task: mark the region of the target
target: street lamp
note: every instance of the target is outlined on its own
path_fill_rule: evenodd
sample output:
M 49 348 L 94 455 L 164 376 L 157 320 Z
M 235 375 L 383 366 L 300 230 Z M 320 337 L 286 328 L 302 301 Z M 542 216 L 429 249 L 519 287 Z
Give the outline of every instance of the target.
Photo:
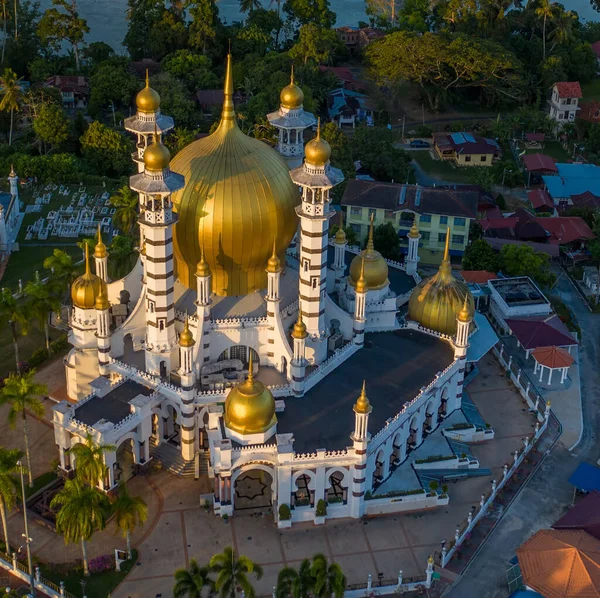
M 21 461 L 18 461 L 17 464 L 20 469 L 20 473 L 22 496 L 22 500 L 24 519 L 24 523 L 25 533 L 22 535 L 25 539 L 28 562 L 28 566 L 30 581 L 31 594 L 34 598 L 36 596 L 35 591 L 34 577 L 31 552 L 30 545 L 32 541 L 29 535 L 25 491 L 24 478 L 23 465 Z

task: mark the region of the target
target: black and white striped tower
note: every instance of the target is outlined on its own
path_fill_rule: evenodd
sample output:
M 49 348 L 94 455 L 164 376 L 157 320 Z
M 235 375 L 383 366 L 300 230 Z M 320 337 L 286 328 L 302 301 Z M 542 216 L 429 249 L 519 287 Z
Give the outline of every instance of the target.
M 96 321 L 97 328 L 96 333 L 99 367 L 99 372 L 101 376 L 108 376 L 110 372 L 109 368 L 111 344 L 110 315 L 110 305 L 107 295 L 104 283 L 100 288 L 99 292 L 95 299 Z
M 180 364 L 179 373 L 182 392 L 182 397 L 181 412 L 182 416 L 181 435 L 181 449 L 183 460 L 190 461 L 194 459 L 195 451 L 196 428 L 194 399 L 195 401 L 195 389 L 196 379 L 193 364 L 193 354 L 195 342 L 188 323 L 188 317 L 186 316 L 184 328 L 179 337 L 179 350 Z

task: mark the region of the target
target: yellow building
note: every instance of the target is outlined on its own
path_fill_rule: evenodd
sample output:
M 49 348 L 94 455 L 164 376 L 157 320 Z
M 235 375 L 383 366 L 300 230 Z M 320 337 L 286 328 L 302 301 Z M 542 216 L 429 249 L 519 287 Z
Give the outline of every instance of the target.
M 468 243 L 470 223 L 476 218 L 479 192 L 470 187 L 464 189 L 458 188 L 429 187 L 357 180 L 350 180 L 347 184 L 341 204 L 345 209 L 345 226 L 352 228 L 360 238 L 362 244 L 367 235 L 371 215 L 376 226 L 391 222 L 400 237 L 401 250 L 404 254 L 408 248 L 407 236 L 415 217 L 421 237 L 419 250 L 420 264 L 439 264 L 442 259 L 448 228 L 450 229 L 450 256 L 462 256 Z
M 501 158 L 501 151 L 496 141 L 471 134 L 471 133 L 436 133 L 433 135 L 434 149 L 439 159 L 444 160 L 452 160 L 459 166 L 492 166 L 495 160 Z

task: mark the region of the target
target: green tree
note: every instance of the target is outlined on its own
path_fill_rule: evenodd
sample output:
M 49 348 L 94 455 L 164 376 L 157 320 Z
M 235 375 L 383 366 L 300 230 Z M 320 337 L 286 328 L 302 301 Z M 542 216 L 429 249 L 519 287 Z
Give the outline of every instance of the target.
M 101 41 L 99 42 L 92 42 L 83 50 L 82 55 L 88 66 L 93 72 L 100 64 L 109 60 L 115 56 L 114 49 L 107 43 Z
M 130 235 L 117 235 L 112 240 L 109 251 L 111 256 L 111 263 L 109 263 L 109 270 L 113 275 L 113 279 L 123 278 L 131 269 L 134 256 L 134 238 Z
M 184 148 L 195 140 L 195 132 L 183 127 L 175 127 L 165 140 L 165 144 L 168 148 L 173 156 L 179 153 Z
M 556 277 L 550 272 L 550 259 L 548 255 L 544 253 L 534 251 L 529 245 L 505 245 L 500 252 L 500 266 L 502 271 L 505 275 L 513 277 L 518 276 L 528 276 L 533 279 L 542 286 L 551 286 Z
M 53 292 L 52 286 L 41 281 L 39 277 L 28 282 L 25 286 L 24 291 L 27 301 L 27 311 L 31 316 L 37 320 L 40 326 L 44 331 L 46 347 L 49 356 L 51 352 L 49 322 L 50 316 L 53 311 L 60 309 L 60 297 Z
M 216 573 L 215 588 L 218 593 L 220 598 L 235 598 L 237 587 L 241 588 L 246 598 L 255 598 L 256 594 L 248 576 L 253 575 L 258 579 L 262 578 L 263 571 L 260 566 L 244 555 L 237 556 L 231 547 L 226 547 L 222 553 L 214 555 L 210 560 L 209 565 L 210 570 Z
M 63 143 L 67 140 L 69 133 L 69 121 L 62 108 L 54 104 L 48 103 L 40 108 L 39 112 L 33 123 L 34 131 L 40 142 L 40 153 L 43 145 L 46 154 L 46 145 L 57 146 Z
M 161 18 L 152 25 L 149 36 L 149 43 L 150 51 L 153 57 L 158 60 L 162 60 L 165 56 L 187 46 L 188 32 L 185 22 L 182 17 L 176 11 L 168 9 L 163 11 Z
M 10 326 L 12 340 L 16 366 L 18 370 L 19 364 L 19 350 L 18 341 L 19 333 L 26 334 L 28 329 L 28 315 L 26 311 L 24 303 L 15 299 L 10 289 L 5 287 L 0 290 L 0 323 L 3 327 Z
M 76 63 L 76 71 L 80 72 L 80 65 L 79 46 L 83 43 L 85 34 L 90 32 L 86 20 L 79 17 L 76 0 L 52 0 L 53 7 L 46 10 L 38 25 L 38 34 L 43 43 L 47 44 L 58 52 L 63 41 L 70 44 L 72 48 Z
M 120 230 L 127 234 L 130 234 L 137 220 L 138 214 L 138 208 L 139 200 L 137 194 L 131 190 L 129 186 L 123 184 L 110 198 L 111 205 L 117 209 L 113 216 L 113 221 Z
M 313 595 L 313 591 L 315 586 L 315 580 L 312 573 L 310 560 L 304 559 L 301 563 L 298 571 L 292 567 L 285 567 L 279 571 L 275 593 L 275 598 L 309 598 Z
M 384 25 L 388 25 L 392 27 L 396 26 L 396 20 L 397 14 L 400 4 L 397 0 L 366 0 L 365 2 L 367 15 L 375 19 L 378 24 Z
M 2 99 L 0 101 L 0 112 L 10 112 L 10 122 L 9 145 L 12 145 L 13 130 L 14 124 L 14 113 L 19 111 L 23 102 L 24 93 L 21 84 L 22 78 L 18 78 L 15 72 L 9 68 L 5 68 L 0 79 L 0 95 Z
M 93 121 L 80 139 L 82 153 L 86 162 L 98 173 L 113 175 L 121 175 L 130 171 L 131 165 L 131 142 L 122 134 L 97 121 Z
M 155 23 L 159 21 L 165 9 L 165 2 L 162 0 L 128 0 L 128 7 L 126 12 L 128 25 L 123 44 L 127 49 L 132 60 L 140 60 L 150 56 L 150 33 Z
M 133 97 L 139 86 L 137 78 L 128 71 L 128 61 L 120 56 L 99 65 L 92 76 L 90 82 L 91 90 L 88 108 L 89 113 L 95 116 L 100 116 L 102 110 L 108 108 L 113 104 L 123 107 L 129 107 Z
M 131 534 L 137 526 L 143 525 L 147 519 L 148 511 L 148 507 L 142 498 L 138 496 L 131 496 L 127 490 L 126 486 L 122 485 L 119 490 L 116 500 L 113 505 L 113 510 L 116 525 L 121 531 L 126 539 L 128 557 L 132 558 L 131 538 Z
M 208 567 L 200 567 L 195 559 L 191 559 L 188 569 L 179 569 L 174 572 L 175 584 L 173 590 L 173 598 L 202 598 L 203 589 L 207 588 L 209 597 L 214 595 L 214 582 L 209 578 L 210 570 Z
M 52 255 L 46 258 L 43 263 L 44 267 L 51 271 L 51 284 L 57 288 L 61 294 L 68 292 L 72 283 L 75 279 L 77 274 L 77 270 L 72 257 L 66 251 L 59 249 L 54 249 Z
M 551 54 L 557 44 L 564 46 L 569 44 L 574 38 L 574 27 L 578 20 L 577 15 L 571 11 L 566 11 L 559 6 L 558 5 L 554 19 L 554 28 L 550 33 L 548 37 L 553 43 L 550 49 Z
M 17 374 L 10 374 L 3 387 L 0 391 L 0 405 L 9 405 L 7 419 L 10 426 L 14 428 L 19 417 L 22 421 L 29 482 L 29 486 L 33 488 L 33 482 L 29 444 L 29 431 L 27 417 L 28 412 L 39 418 L 44 415 L 44 405 L 38 397 L 47 395 L 48 390 L 46 386 L 35 381 L 35 368 L 28 372 Z
M 343 598 L 346 587 L 346 578 L 340 566 L 337 563 L 329 564 L 326 556 L 320 553 L 313 557 L 312 561 L 311 570 L 315 581 L 314 590 L 314 596 L 317 598 Z
M 216 75 L 212 72 L 210 59 L 203 55 L 195 53 L 187 49 L 182 49 L 165 57 L 161 64 L 162 70 L 185 82 L 189 90 L 193 92 L 199 89 L 213 89 L 219 87 L 219 80 Z
M 470 182 L 481 187 L 486 191 L 491 191 L 493 184 L 497 182 L 494 169 L 490 167 L 477 166 L 469 167 L 469 178 Z
M 289 56 L 294 60 L 298 60 L 305 64 L 311 61 L 318 65 L 326 63 L 330 63 L 332 58 L 341 47 L 341 42 L 335 30 L 323 28 L 315 23 L 309 23 L 301 26 L 298 39 L 289 51 Z
M 334 12 L 330 10 L 329 0 L 286 0 L 283 7 L 284 12 L 286 12 L 291 20 L 295 20 L 302 25 L 313 24 L 326 29 L 331 29 L 335 22 L 336 16 Z
M 218 8 L 214 0 L 188 0 L 189 14 L 191 18 L 191 22 L 189 26 L 189 43 L 192 48 L 199 50 L 206 55 L 207 47 L 207 43 L 215 39 L 217 32 L 217 26 L 220 24 Z
M 105 457 L 105 453 L 115 451 L 116 447 L 111 444 L 102 444 L 96 443 L 92 435 L 88 432 L 84 441 L 76 444 L 71 448 L 71 454 L 75 459 L 74 464 L 76 473 L 79 480 L 84 484 L 95 486 L 104 478 L 106 472 Z
M 390 222 L 377 226 L 374 230 L 374 244 L 377 249 L 385 258 L 397 261 L 400 261 L 401 257 L 400 248 L 400 243 L 398 235 L 392 223 Z
M 240 11 L 243 13 L 248 13 L 253 10 L 261 8 L 261 4 L 260 0 L 239 0 Z
M 81 542 L 84 571 L 84 575 L 89 576 L 89 571 L 86 546 L 86 542 L 90 540 L 94 532 L 105 528 L 107 515 L 110 506 L 107 496 L 96 489 L 86 485 L 77 479 L 66 481 L 64 487 L 55 496 L 49 505 L 54 509 L 59 509 L 56 518 L 56 530 L 64 535 L 65 543 L 76 542 Z
M 189 91 L 185 84 L 180 80 L 167 72 L 163 72 L 151 78 L 151 86 L 160 94 L 161 100 L 161 110 L 172 116 L 179 126 L 189 127 L 197 125 L 197 119 L 196 104 L 190 97 Z
M 535 9 L 535 13 L 538 18 L 542 20 L 542 31 L 543 53 L 543 60 L 547 59 L 546 58 L 546 25 L 548 19 L 552 20 L 555 12 L 556 4 L 548 0 L 538 0 L 537 4 L 537 8 Z
M 16 481 L 14 476 L 20 471 L 19 463 L 23 456 L 22 450 L 14 449 L 7 449 L 0 447 L 0 516 L 2 520 L 3 531 L 5 543 L 5 553 L 11 555 L 7 525 L 7 513 L 11 511 L 14 507 L 16 502 Z
M 472 242 L 465 250 L 462 261 L 462 268 L 469 271 L 474 270 L 482 270 L 496 273 L 499 269 L 499 260 L 498 255 L 494 249 L 483 239 L 479 239 Z

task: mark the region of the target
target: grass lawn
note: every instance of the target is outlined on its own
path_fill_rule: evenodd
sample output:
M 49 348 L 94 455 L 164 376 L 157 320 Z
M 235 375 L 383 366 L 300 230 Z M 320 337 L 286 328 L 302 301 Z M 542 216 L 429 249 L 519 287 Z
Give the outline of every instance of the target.
M 600 100 L 600 79 L 595 79 L 582 85 L 583 101 Z
M 135 548 L 132 552 L 132 558 L 121 565 L 122 570 L 118 572 L 114 570 L 93 574 L 86 578 L 84 577 L 82 567 L 68 572 L 64 574 L 55 569 L 52 569 L 40 563 L 41 575 L 58 585 L 63 580 L 66 590 L 76 596 L 80 596 L 82 592 L 81 580 L 86 580 L 85 591 L 85 595 L 89 598 L 107 598 L 110 594 L 125 577 L 137 562 L 138 554 Z
M 457 167 L 448 161 L 437 160 L 432 158 L 429 151 L 418 150 L 420 151 L 407 151 L 411 156 L 419 165 L 426 174 L 435 177 L 451 182 L 464 183 L 470 183 L 469 168 L 465 167 L 463 168 Z
M 543 148 L 540 150 L 535 149 L 531 150 L 527 150 L 527 154 L 542 153 L 548 155 L 553 158 L 559 162 L 563 163 L 567 162 L 572 159 L 571 155 L 565 150 L 560 142 L 556 141 L 547 141 L 543 144 Z
M 47 485 L 56 480 L 58 476 L 55 471 L 51 471 L 43 474 L 34 479 L 33 484 L 34 484 L 32 489 L 27 484 L 25 487 L 25 493 L 27 499 L 34 494 Z

